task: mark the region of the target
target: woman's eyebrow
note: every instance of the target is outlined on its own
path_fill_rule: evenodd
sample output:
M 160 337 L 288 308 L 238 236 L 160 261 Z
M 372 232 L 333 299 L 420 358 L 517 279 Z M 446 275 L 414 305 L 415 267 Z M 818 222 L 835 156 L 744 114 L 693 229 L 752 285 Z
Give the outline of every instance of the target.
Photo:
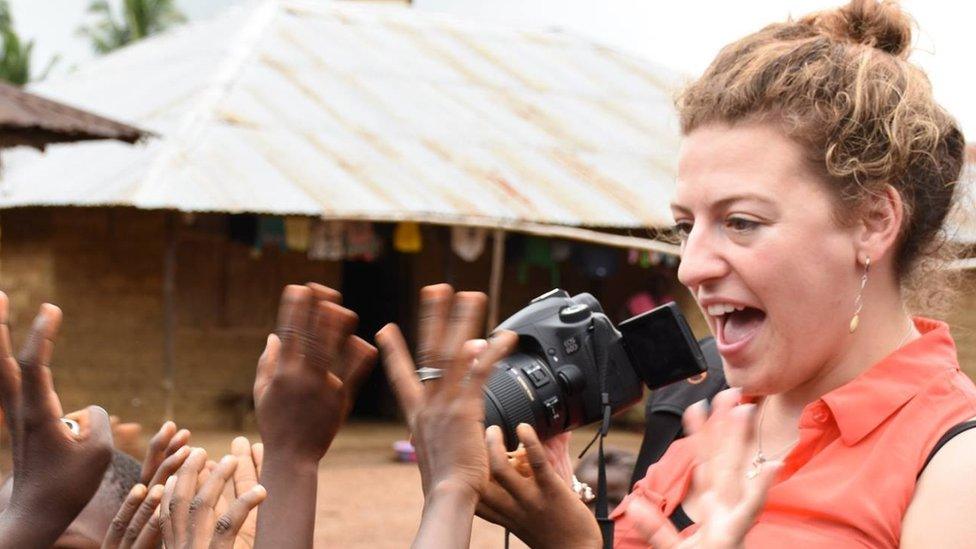
M 774 201 L 762 195 L 754 193 L 744 193 L 725 197 L 718 200 L 708 206 L 713 209 L 719 209 L 726 208 L 735 203 L 742 201 L 754 201 L 773 208 L 777 208 Z M 691 213 L 691 208 L 673 201 L 670 206 L 672 210 L 684 213 Z

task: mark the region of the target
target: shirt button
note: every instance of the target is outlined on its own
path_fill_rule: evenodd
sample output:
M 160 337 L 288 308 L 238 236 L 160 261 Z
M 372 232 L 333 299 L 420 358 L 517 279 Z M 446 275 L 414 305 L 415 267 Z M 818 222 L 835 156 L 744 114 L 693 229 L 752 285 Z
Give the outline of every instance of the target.
M 829 418 L 829 414 L 825 407 L 821 405 L 816 407 L 813 412 L 812 417 L 815 422 L 820 423 L 825 423 Z

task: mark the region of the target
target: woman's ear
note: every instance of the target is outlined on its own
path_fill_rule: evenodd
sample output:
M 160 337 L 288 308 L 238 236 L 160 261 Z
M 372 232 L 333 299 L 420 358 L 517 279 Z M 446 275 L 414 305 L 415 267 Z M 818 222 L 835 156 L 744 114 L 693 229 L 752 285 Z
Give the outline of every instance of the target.
M 899 191 L 890 185 L 886 185 L 882 192 L 868 199 L 861 209 L 860 218 L 856 226 L 855 241 L 858 259 L 867 256 L 871 258 L 872 263 L 877 263 L 892 253 L 900 233 L 905 213 L 903 200 Z

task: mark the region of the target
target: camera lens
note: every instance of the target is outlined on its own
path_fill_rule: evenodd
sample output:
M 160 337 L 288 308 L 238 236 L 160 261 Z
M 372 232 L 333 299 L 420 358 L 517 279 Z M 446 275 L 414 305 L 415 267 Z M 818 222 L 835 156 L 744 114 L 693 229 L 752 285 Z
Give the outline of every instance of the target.
M 526 423 L 532 426 L 542 440 L 562 431 L 565 418 L 560 397 L 561 389 L 544 361 L 536 355 L 522 352 L 513 354 L 497 365 L 484 386 L 486 425 L 498 425 L 503 431 L 506 447 L 512 451 L 519 445 L 515 430 L 518 424 Z

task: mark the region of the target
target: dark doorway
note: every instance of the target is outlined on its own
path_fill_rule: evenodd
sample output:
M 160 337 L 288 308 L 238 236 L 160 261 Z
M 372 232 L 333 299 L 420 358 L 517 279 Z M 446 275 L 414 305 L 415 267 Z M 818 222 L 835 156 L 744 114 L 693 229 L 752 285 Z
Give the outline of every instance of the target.
M 389 322 L 399 322 L 401 314 L 400 307 L 403 290 L 408 282 L 408 271 L 404 268 L 402 255 L 391 251 L 372 262 L 356 261 L 347 261 L 343 263 L 342 283 L 343 305 L 359 314 L 358 335 L 375 346 L 375 333 Z M 355 403 L 352 414 L 360 418 L 395 418 L 397 413 L 395 397 L 389 387 L 381 363 L 377 365 L 361 389 Z

